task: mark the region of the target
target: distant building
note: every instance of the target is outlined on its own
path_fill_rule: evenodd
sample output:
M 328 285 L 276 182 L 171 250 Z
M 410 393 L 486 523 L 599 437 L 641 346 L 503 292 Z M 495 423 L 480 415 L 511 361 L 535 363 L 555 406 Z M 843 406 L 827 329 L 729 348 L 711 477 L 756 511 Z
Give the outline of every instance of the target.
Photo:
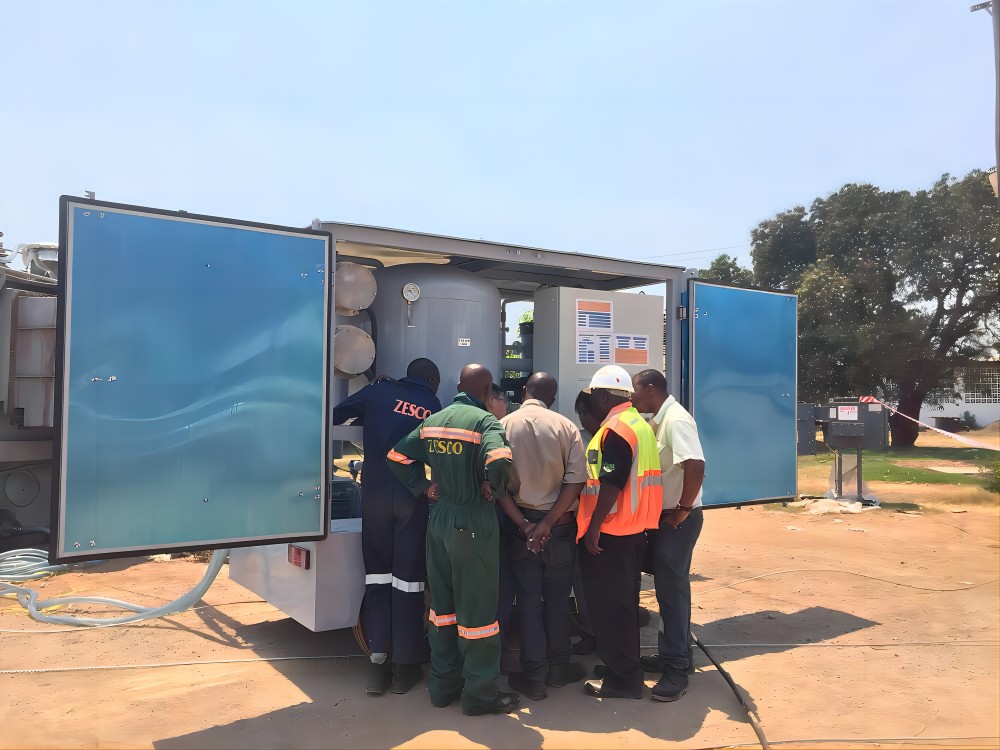
M 967 412 L 971 413 L 980 428 L 1000 420 L 1000 361 L 994 360 L 970 363 L 958 370 L 955 383 L 950 387 L 939 388 L 928 394 L 921 411 L 920 420 L 928 424 L 934 425 L 933 417 L 953 417 L 960 418 Z

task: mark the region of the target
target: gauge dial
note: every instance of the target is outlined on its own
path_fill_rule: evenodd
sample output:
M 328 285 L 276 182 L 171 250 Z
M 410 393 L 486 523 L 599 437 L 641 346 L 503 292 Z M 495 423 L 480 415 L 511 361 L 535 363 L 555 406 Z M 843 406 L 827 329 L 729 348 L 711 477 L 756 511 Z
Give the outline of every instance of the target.
M 406 301 L 412 303 L 418 300 L 420 296 L 420 289 L 418 285 L 414 283 L 407 283 L 402 290 L 402 295 Z

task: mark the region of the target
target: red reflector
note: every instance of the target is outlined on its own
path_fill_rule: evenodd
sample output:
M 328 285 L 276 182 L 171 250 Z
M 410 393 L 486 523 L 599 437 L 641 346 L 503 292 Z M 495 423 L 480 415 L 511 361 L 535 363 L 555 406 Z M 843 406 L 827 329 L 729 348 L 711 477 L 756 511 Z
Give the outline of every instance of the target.
M 305 570 L 310 570 L 310 551 L 302 547 L 293 544 L 289 544 L 287 558 L 289 563 Z

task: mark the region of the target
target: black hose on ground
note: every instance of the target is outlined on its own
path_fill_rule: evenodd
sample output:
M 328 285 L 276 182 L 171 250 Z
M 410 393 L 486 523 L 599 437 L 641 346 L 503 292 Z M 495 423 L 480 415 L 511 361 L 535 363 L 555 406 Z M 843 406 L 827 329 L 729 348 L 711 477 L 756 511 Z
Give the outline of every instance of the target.
M 708 658 L 727 682 L 740 704 L 746 712 L 750 723 L 763 749 L 764 750 L 770 750 L 770 746 L 758 721 L 754 714 L 755 713 L 746 702 L 738 687 L 730 675 L 712 655 L 701 641 L 692 633 L 691 637 L 694 642 Z

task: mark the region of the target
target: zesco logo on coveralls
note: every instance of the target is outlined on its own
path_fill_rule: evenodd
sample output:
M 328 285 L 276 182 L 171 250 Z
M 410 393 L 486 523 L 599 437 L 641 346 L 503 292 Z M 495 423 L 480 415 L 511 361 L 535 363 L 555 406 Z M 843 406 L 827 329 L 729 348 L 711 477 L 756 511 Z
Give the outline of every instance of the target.
M 431 410 L 399 399 L 397 399 L 393 412 L 409 416 L 415 417 L 421 420 L 425 419 L 432 414 Z
M 473 431 L 458 428 L 436 427 L 424 427 L 420 429 L 420 438 L 426 440 L 427 452 L 431 454 L 461 455 L 464 450 L 463 442 L 470 442 L 477 445 L 481 443 L 481 435 Z

